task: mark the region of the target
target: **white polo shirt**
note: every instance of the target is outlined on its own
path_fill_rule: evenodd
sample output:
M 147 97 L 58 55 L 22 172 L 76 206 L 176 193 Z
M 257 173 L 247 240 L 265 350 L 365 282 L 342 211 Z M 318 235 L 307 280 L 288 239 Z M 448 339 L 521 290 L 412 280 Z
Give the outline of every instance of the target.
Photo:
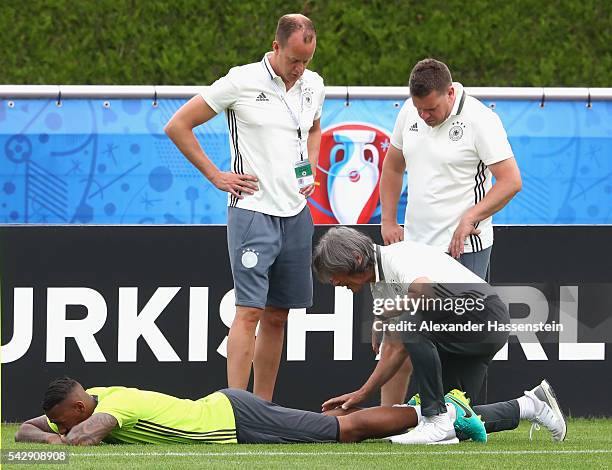
M 300 193 L 293 166 L 300 158 L 300 147 L 304 159 L 308 159 L 307 142 L 309 131 L 314 121 L 320 118 L 324 99 L 324 81 L 317 73 L 307 70 L 288 92 L 282 80 L 273 70 L 266 54 L 262 61 L 232 68 L 227 75 L 217 80 L 200 95 L 216 113 L 226 112 L 229 129 L 231 160 L 231 171 L 240 174 L 249 174 L 257 177 L 259 190 L 252 195 L 245 194 L 241 200 L 228 193 L 228 205 L 276 216 L 293 216 L 300 212 L 306 204 L 306 199 Z M 298 138 L 297 127 L 298 119 L 301 130 L 301 143 Z M 282 102 L 281 94 L 291 110 Z
M 437 248 L 416 242 L 406 240 L 386 246 L 374 245 L 376 257 L 375 268 L 375 282 L 370 285 L 374 297 L 392 298 L 405 293 L 402 288 L 407 287 L 420 277 L 427 277 L 434 283 L 447 285 L 449 291 L 456 293 L 461 291 L 460 286 L 477 284 L 479 293 L 486 297 L 495 293 L 488 283 L 453 258 Z
M 376 280 L 395 283 L 410 284 L 416 279 L 422 277 L 428 277 L 432 282 L 441 283 L 455 283 L 459 284 L 472 283 L 478 284 L 486 282 L 452 257 L 434 247 L 417 242 L 405 241 L 406 240 L 386 246 L 377 246 L 380 250 L 380 258 L 376 249 L 378 263 L 375 263 L 375 272 Z
M 404 228 L 405 240 L 420 242 L 447 251 L 454 232 L 462 215 L 482 199 L 492 186 L 492 176 L 487 166 L 514 156 L 500 119 L 493 111 L 476 99 L 466 95 L 461 83 L 453 83 L 457 95 L 450 116 L 441 124 L 432 128 L 421 119 L 410 97 L 404 104 L 397 118 L 390 143 L 404 154 L 408 176 L 408 196 Z M 464 252 L 476 252 L 487 248 L 493 244 L 492 216 L 477 224 L 482 233 L 466 237 Z

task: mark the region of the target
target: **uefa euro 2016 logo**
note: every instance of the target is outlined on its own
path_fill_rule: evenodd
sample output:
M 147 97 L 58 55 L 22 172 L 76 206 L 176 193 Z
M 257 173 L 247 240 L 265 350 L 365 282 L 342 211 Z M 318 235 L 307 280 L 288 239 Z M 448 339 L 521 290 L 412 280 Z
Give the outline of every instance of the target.
M 309 201 L 314 222 L 320 224 L 354 224 L 367 223 L 380 215 L 379 192 L 379 183 L 383 161 L 390 144 L 388 131 L 363 123 L 341 123 L 323 130 L 316 177 L 319 187 Z

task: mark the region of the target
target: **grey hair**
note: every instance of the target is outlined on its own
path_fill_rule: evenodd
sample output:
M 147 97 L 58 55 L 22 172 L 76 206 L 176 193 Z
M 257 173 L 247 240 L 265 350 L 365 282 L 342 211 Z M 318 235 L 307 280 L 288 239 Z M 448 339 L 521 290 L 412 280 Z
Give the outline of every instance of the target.
M 332 275 L 337 274 L 361 274 L 373 268 L 375 261 L 375 253 L 372 239 L 367 235 L 348 227 L 340 226 L 331 228 L 322 236 L 314 250 L 313 257 L 313 266 L 315 275 L 322 283 L 329 283 Z

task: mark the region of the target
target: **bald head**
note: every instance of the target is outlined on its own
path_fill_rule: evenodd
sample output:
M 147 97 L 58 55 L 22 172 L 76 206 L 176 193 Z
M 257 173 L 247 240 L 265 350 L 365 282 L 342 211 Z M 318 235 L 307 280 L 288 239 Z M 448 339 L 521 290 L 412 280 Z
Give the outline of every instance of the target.
M 296 32 L 302 32 L 302 37 L 301 38 L 304 44 L 310 44 L 315 40 L 316 32 L 313 24 L 311 20 L 305 16 L 300 14 L 288 14 L 281 17 L 278 22 L 275 36 L 275 40 L 283 47 L 287 44 L 289 38 Z

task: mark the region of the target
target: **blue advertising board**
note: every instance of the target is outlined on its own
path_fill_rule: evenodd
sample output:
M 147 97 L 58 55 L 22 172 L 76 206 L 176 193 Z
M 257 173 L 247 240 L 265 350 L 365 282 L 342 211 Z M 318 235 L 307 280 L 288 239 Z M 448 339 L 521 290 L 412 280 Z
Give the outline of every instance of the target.
M 69 99 L 57 104 L 55 99 L 0 100 L 0 223 L 55 224 L 225 224 L 227 195 L 214 188 L 181 154 L 163 132 L 163 126 L 185 100 L 162 99 L 155 104 L 146 99 Z M 588 108 L 583 101 L 549 101 L 543 106 L 536 100 L 485 100 L 502 119 L 523 176 L 523 190 L 493 219 L 498 224 L 612 224 L 612 101 L 596 101 Z M 323 113 L 322 173 L 330 169 L 324 167 L 330 156 L 325 154 L 325 139 L 335 130 L 353 126 L 374 131 L 377 156 L 384 157 L 395 120 L 402 103 L 392 99 L 352 99 L 347 107 L 344 99 L 327 99 Z M 224 115 L 220 115 L 194 131 L 204 149 L 218 167 L 229 170 L 230 155 L 227 124 Z M 378 199 L 374 198 L 362 223 L 377 223 L 381 220 Z M 315 197 L 311 202 L 311 209 L 322 209 Z M 405 205 L 405 189 L 400 205 Z

